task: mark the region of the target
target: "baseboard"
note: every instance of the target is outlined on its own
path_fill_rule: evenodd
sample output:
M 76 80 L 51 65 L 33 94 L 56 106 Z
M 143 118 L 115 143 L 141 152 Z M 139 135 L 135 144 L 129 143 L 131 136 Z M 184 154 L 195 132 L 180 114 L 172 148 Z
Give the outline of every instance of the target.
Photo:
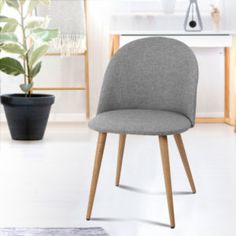
M 88 119 L 86 118 L 86 114 L 82 113 L 66 113 L 68 114 L 62 113 L 51 113 L 49 117 L 49 122 L 88 122 Z M 230 125 L 233 125 L 234 123 L 232 119 L 226 119 L 222 116 L 223 117 L 216 117 L 212 116 L 208 117 L 202 117 L 202 116 L 196 118 L 196 123 L 226 123 Z M 2 122 L 6 122 L 6 118 L 4 112 L 0 115 L 0 121 Z
M 50 114 L 49 118 L 49 122 L 88 122 L 88 118 L 87 120 L 86 115 L 85 113 L 67 113 L 69 114 L 61 113 L 55 113 L 57 114 L 53 113 L 55 114 Z

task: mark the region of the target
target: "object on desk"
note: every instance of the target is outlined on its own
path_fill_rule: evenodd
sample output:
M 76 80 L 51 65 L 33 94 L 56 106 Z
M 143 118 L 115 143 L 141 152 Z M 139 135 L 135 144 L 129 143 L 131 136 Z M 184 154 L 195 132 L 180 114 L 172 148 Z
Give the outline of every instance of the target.
M 213 27 L 214 32 L 215 31 L 219 31 L 220 27 L 220 12 L 218 8 L 216 6 L 212 5 L 211 4 L 212 10 L 211 15 Z
M 162 7 L 165 14 L 173 14 L 175 9 L 176 0 L 167 0 L 169 1 L 165 0 L 160 1 L 162 2 Z
M 196 32 L 201 31 L 203 30 L 203 26 L 201 17 L 197 0 L 190 0 L 190 3 L 187 12 L 184 24 L 184 27 L 185 31 L 190 32 Z

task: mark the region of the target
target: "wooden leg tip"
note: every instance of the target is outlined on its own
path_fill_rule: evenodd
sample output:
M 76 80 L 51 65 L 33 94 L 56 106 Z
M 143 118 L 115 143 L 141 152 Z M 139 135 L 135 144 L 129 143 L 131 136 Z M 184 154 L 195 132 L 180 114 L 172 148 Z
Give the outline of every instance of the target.
M 175 227 L 176 226 L 171 226 L 171 229 L 174 229 Z
M 192 193 L 195 194 L 196 192 L 196 190 L 194 186 L 192 189 Z
M 86 218 L 86 219 L 88 222 L 91 218 L 91 214 L 87 213 Z

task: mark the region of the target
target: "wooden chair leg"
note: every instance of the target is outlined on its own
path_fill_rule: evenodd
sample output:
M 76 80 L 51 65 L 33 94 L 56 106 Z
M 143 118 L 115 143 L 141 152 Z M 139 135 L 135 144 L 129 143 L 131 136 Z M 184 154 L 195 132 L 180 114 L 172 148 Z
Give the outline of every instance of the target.
M 191 187 L 193 193 L 196 193 L 196 190 L 194 182 L 191 171 L 187 157 L 184 146 L 181 135 L 179 134 L 175 134 L 174 136 L 177 146 L 179 150 L 180 155 L 184 166 L 185 171 Z
M 175 226 L 174 207 L 173 204 L 173 199 L 171 181 L 171 177 L 169 160 L 168 145 L 167 136 L 159 136 L 160 149 L 161 153 L 163 170 L 165 182 L 165 186 L 166 190 L 167 198 L 169 212 L 170 222 L 171 228 L 174 228 Z
M 93 206 L 96 190 L 98 181 L 101 164 L 104 150 L 106 139 L 107 134 L 105 133 L 100 133 L 98 137 L 96 155 L 94 165 L 92 180 L 90 189 L 90 193 L 88 205 L 86 219 L 89 220 L 90 220 Z
M 118 157 L 117 162 L 116 180 L 115 186 L 119 186 L 120 182 L 121 171 L 122 167 L 123 159 L 124 150 L 126 138 L 126 134 L 120 134 L 119 139 Z

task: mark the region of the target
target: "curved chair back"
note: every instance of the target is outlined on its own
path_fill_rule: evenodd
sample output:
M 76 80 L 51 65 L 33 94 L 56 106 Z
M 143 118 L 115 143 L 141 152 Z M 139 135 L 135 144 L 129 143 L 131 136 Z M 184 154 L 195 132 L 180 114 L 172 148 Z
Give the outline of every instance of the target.
M 198 64 L 195 56 L 191 49 L 183 43 L 173 39 L 160 37 L 151 37 L 134 41 L 121 48 L 113 57 L 108 66 L 105 76 L 101 92 L 97 114 L 111 110 L 128 109 L 137 109 L 166 110 L 181 113 L 191 120 L 192 125 L 194 125 L 196 106 L 196 97 L 198 78 Z

